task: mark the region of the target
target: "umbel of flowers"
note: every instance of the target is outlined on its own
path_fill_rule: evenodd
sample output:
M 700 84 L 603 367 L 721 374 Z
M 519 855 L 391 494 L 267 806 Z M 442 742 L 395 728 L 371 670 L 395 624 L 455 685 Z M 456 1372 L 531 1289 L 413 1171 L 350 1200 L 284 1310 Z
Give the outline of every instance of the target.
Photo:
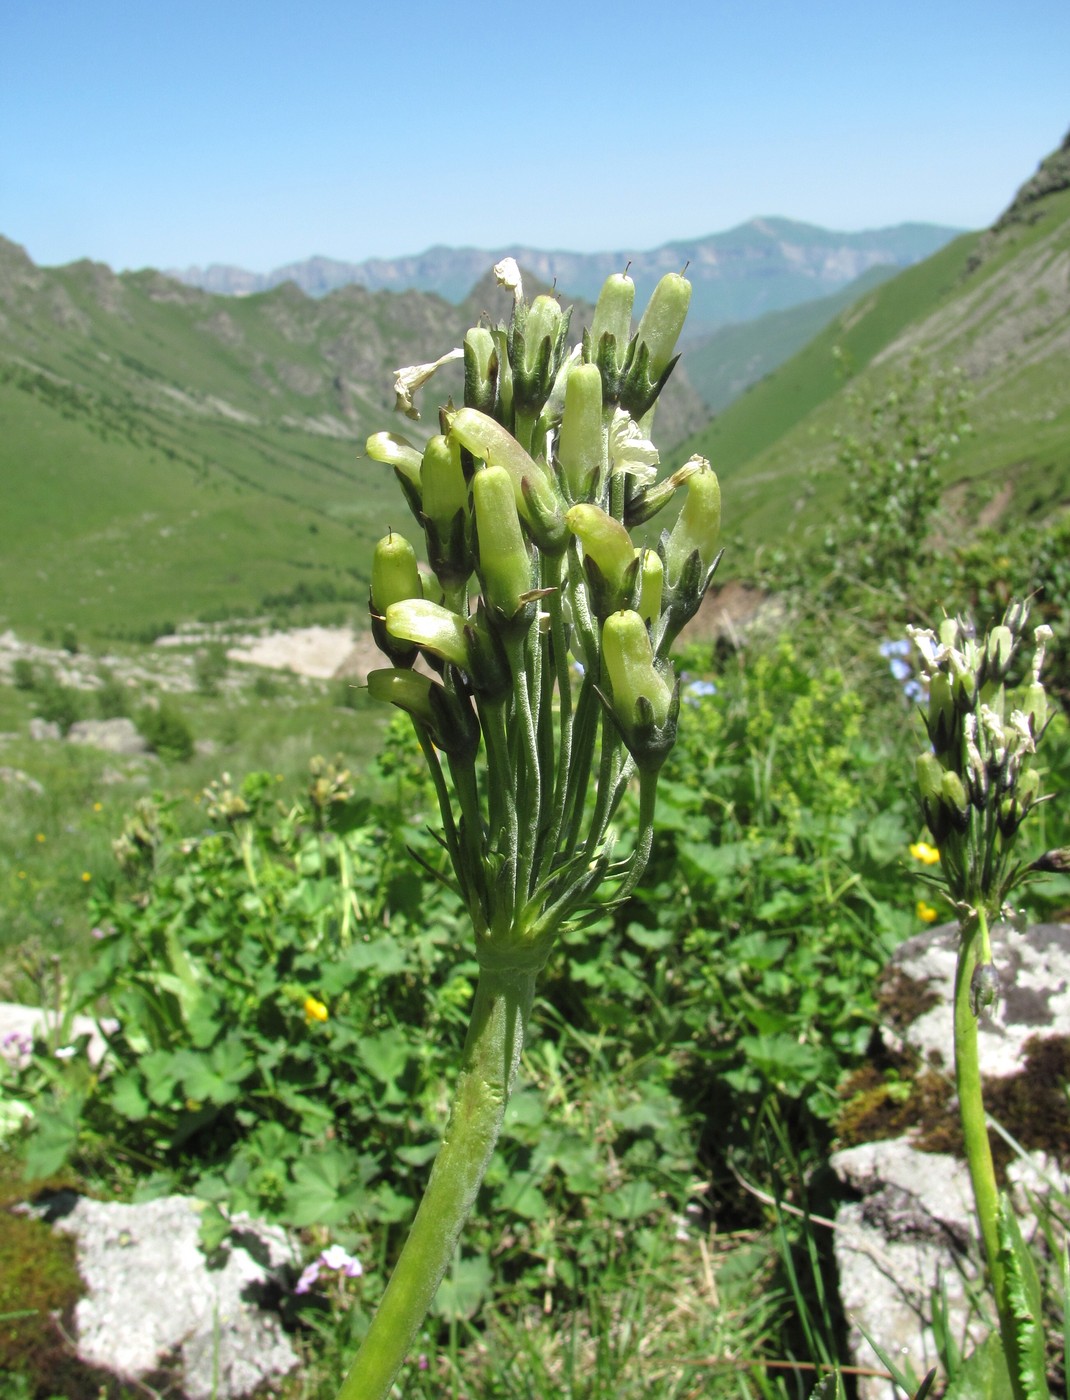
M 946 618 L 938 631 L 908 629 L 922 657 L 929 694 L 925 722 L 930 747 L 917 758 L 916 769 L 922 812 L 939 849 L 940 880 L 957 913 L 960 929 L 954 997 L 954 1033 L 957 1091 L 967 1157 L 1012 1390 L 1017 1400 L 1032 1400 L 1049 1395 L 1044 1376 L 1043 1322 L 1030 1300 L 1029 1264 L 1009 1206 L 998 1193 L 984 1111 L 978 1054 L 977 1019 L 998 1002 L 1001 981 L 992 961 L 990 924 L 1004 916 L 1010 893 L 1034 871 L 1065 867 L 1066 852 L 1052 852 L 1031 863 L 1015 858 L 1020 827 L 1041 798 L 1035 752 L 1052 712 L 1040 677 L 1051 629 L 1043 625 L 1033 630 L 1033 646 L 1022 665 L 1028 634 L 1029 605 L 1012 601 L 1001 622 L 981 637 L 963 620 Z M 1009 689 L 1012 672 L 1022 678 L 1017 690 Z
M 436 361 L 397 373 L 398 408 L 416 419 L 415 391 L 446 363 L 463 359 L 464 402 L 441 409 L 437 433 L 421 448 L 397 433 L 377 433 L 367 441 L 368 456 L 393 468 L 416 525 L 411 539 L 393 531 L 381 540 L 374 555 L 370 602 L 373 634 L 390 664 L 368 676 L 369 691 L 409 713 L 439 798 L 443 843 L 474 930 L 480 977 L 452 1115 L 413 1230 L 343 1391 L 345 1399 L 385 1396 L 437 1288 L 492 1152 L 519 1059 L 537 975 L 562 927 L 589 914 L 597 899 L 623 900 L 638 881 L 650 853 L 657 775 L 675 740 L 680 704 L 669 647 L 700 604 L 718 561 L 721 490 L 708 462 L 696 457 L 662 480 L 650 433 L 656 402 L 676 362 L 675 348 L 687 313 L 691 285 L 679 274 L 663 277 L 633 331 L 634 284 L 626 274 L 608 278 L 581 343 L 569 346 L 570 314 L 550 295 L 526 301 L 516 263 L 506 259 L 494 272 L 514 296 L 509 323 L 473 327 L 460 346 Z M 679 492 L 683 502 L 653 549 L 636 543 L 631 532 L 661 512 Z M 625 833 L 614 822 L 630 788 L 639 793 Z

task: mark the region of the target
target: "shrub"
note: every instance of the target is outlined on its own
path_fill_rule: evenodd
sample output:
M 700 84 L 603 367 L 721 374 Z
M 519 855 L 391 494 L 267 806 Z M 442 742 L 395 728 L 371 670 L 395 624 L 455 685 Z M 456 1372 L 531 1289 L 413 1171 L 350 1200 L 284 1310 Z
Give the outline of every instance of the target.
M 101 684 L 94 694 L 98 713 L 102 719 L 125 717 L 130 714 L 130 692 L 128 687 L 114 677 L 110 672 L 104 671 L 101 675 Z
M 199 693 L 206 696 L 213 696 L 219 693 L 221 683 L 226 676 L 229 664 L 225 645 L 219 642 L 213 642 L 198 652 L 195 660 L 194 669 L 195 680 Z
M 34 666 L 28 658 L 19 657 L 14 660 L 12 671 L 12 680 L 15 688 L 22 691 L 32 691 L 36 685 L 36 674 Z
M 136 721 L 138 729 L 154 753 L 168 761 L 185 762 L 193 756 L 195 746 L 193 733 L 188 722 L 181 712 L 165 699 L 157 707 L 145 706 L 138 713 Z
M 58 681 L 54 674 L 50 672 L 40 679 L 35 690 L 34 708 L 37 716 L 46 721 L 56 723 L 65 736 L 73 724 L 84 717 L 85 701 L 83 693 Z

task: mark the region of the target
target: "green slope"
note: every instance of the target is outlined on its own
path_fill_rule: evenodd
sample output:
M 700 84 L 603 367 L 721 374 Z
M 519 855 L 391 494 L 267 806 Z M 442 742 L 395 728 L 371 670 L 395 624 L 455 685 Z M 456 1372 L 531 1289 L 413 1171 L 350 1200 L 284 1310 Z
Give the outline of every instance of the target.
M 884 265 L 871 269 L 840 292 L 781 311 L 770 312 L 752 321 L 724 327 L 710 336 L 687 347 L 686 360 L 688 374 L 710 412 L 721 413 L 752 384 L 765 377 L 807 344 L 840 312 L 857 301 L 867 292 L 895 275 L 895 268 Z
M 866 295 L 838 317 L 805 348 L 734 402 L 707 428 L 687 441 L 676 455 L 698 452 L 712 460 L 725 485 L 726 527 L 735 537 L 734 567 L 746 571 L 754 549 L 789 534 L 800 540 L 838 508 L 845 486 L 835 462 L 835 434 L 856 422 L 855 396 L 873 397 L 917 357 L 925 364 L 960 368 L 973 399 L 968 412 L 974 430 L 950 462 L 946 486 L 965 530 L 983 503 L 1007 519 L 1045 518 L 1070 502 L 1070 154 L 1065 147 L 1044 165 L 1049 177 L 1041 194 L 1025 198 L 1026 188 L 991 232 L 965 236 Z

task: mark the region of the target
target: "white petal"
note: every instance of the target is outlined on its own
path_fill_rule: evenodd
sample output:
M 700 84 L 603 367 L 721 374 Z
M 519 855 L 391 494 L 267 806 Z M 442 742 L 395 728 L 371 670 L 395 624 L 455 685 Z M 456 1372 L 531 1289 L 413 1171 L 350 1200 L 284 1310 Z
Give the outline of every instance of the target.
M 418 420 L 420 415 L 413 402 L 413 394 L 442 366 L 463 356 L 463 349 L 455 348 L 434 362 L 414 366 L 399 368 L 395 373 L 396 410 L 401 411 L 414 420 Z
M 609 428 L 609 453 L 612 471 L 631 474 L 641 486 L 655 481 L 659 454 L 651 441 L 643 437 L 634 419 L 622 409 L 616 408 Z
M 521 274 L 517 262 L 511 257 L 506 257 L 493 267 L 493 273 L 498 284 L 512 290 L 515 303 L 520 303 L 523 299 L 523 290 Z

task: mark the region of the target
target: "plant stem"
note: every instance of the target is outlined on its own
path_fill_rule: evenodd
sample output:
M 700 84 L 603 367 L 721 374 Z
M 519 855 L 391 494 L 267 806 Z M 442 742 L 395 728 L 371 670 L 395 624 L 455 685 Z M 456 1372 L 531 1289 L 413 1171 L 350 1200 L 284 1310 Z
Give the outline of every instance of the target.
M 338 1395 L 338 1400 L 387 1400 L 397 1373 L 416 1338 L 456 1246 L 457 1239 L 473 1205 L 496 1142 L 520 1058 L 533 998 L 537 968 L 482 968 L 449 1120 L 427 1187 L 409 1235 L 370 1328 Z
M 984 1106 L 979 1062 L 977 1017 L 971 1005 L 971 982 L 982 952 L 989 944 L 987 917 L 982 907 L 976 917 L 963 920 L 954 989 L 954 1032 L 956 1085 L 967 1160 L 991 1284 L 999 1319 L 1000 1331 L 1015 1400 L 1029 1400 L 1018 1376 L 1014 1325 L 1008 1302 L 1006 1272 L 1001 1259 L 997 1224 L 998 1192 Z

